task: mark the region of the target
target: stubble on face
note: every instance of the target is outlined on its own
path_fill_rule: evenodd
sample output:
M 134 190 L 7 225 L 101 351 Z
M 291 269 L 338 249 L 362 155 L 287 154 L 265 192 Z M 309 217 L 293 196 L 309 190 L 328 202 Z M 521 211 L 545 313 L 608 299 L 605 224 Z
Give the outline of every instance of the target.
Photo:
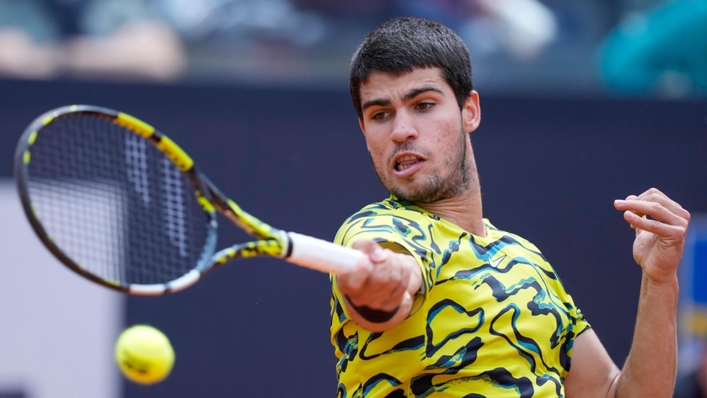
M 418 204 L 427 204 L 456 197 L 461 195 L 470 189 L 473 172 L 467 159 L 466 144 L 466 133 L 460 127 L 459 140 L 453 147 L 449 148 L 444 163 L 448 172 L 444 174 L 438 170 L 424 177 L 424 181 L 414 184 L 420 186 L 407 186 L 403 184 L 396 183 L 393 178 L 389 178 L 387 170 L 389 162 L 385 164 L 377 164 L 373 156 L 371 159 L 378 178 L 386 189 L 398 199 Z M 410 140 L 398 145 L 390 158 L 403 151 L 415 151 L 421 153 Z

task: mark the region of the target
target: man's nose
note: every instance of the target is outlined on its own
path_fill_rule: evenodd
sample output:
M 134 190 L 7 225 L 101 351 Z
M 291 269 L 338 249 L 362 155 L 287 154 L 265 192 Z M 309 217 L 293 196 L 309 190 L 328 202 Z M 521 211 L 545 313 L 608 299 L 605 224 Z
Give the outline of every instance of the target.
M 413 119 L 410 114 L 406 111 L 398 111 L 395 115 L 393 122 L 393 129 L 391 133 L 391 139 L 396 142 L 404 142 L 410 139 L 413 139 L 417 137 L 417 130 Z

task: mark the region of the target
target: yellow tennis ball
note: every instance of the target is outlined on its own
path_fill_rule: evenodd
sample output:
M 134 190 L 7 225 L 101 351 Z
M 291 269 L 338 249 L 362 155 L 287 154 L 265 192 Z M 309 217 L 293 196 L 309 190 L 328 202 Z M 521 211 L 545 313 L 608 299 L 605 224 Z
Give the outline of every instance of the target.
M 168 338 L 160 330 L 148 325 L 135 325 L 123 331 L 120 335 L 115 346 L 115 357 L 118 365 L 122 372 L 128 379 L 141 384 L 153 384 L 164 380 L 169 374 L 174 364 L 175 354 Z

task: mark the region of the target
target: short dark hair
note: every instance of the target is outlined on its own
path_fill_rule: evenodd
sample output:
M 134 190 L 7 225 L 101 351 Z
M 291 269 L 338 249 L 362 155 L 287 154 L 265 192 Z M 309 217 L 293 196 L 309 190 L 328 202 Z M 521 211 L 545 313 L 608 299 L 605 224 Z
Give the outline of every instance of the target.
M 442 72 L 443 77 L 453 90 L 461 110 L 473 88 L 470 57 L 466 44 L 453 30 L 437 22 L 417 17 L 398 17 L 387 21 L 368 34 L 353 56 L 350 75 L 350 93 L 359 118 L 363 119 L 360 91 L 361 85 L 366 83 L 372 73 L 383 72 L 398 76 L 411 72 L 417 68 L 438 67 Z

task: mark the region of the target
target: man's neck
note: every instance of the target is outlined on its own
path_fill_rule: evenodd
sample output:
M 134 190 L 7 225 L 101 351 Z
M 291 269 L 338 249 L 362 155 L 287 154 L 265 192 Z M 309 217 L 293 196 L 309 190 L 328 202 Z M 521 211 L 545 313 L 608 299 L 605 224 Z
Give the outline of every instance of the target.
M 475 192 L 452 198 L 424 204 L 418 204 L 416 205 L 431 213 L 451 222 L 474 235 L 484 237 L 486 236 L 486 228 L 483 219 L 482 204 L 480 192 L 478 190 Z

